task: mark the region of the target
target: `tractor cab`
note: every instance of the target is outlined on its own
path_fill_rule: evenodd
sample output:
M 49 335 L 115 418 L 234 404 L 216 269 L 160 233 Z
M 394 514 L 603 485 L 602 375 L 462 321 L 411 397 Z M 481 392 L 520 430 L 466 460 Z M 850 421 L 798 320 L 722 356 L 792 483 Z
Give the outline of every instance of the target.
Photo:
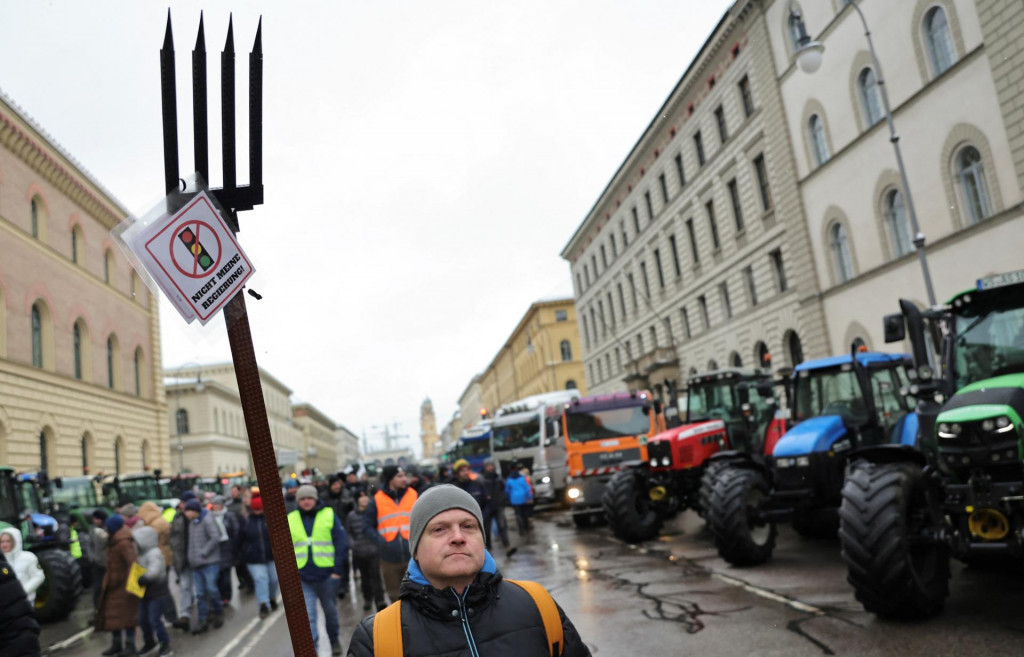
M 711 420 L 720 420 L 724 425 L 728 438 L 729 448 L 751 453 L 763 453 L 766 430 L 775 417 L 775 402 L 770 374 L 761 370 L 730 368 L 691 377 L 688 382 L 687 411 L 687 424 L 690 425 Z
M 155 475 L 147 473 L 120 475 L 111 475 L 104 478 L 102 485 L 103 498 L 106 504 L 116 509 L 128 503 L 132 503 L 138 506 L 147 501 L 152 501 L 162 508 L 173 506 L 175 501 L 158 478 L 159 472 Z

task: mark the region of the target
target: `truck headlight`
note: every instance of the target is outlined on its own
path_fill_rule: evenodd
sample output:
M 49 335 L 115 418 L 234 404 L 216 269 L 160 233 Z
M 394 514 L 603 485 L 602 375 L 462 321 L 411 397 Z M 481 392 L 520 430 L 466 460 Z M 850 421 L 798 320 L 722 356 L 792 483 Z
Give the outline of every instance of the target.
M 582 491 L 578 488 L 574 487 L 570 487 L 567 491 L 567 498 L 570 500 L 577 500 L 582 497 Z
M 540 479 L 540 483 L 543 484 L 550 484 L 551 480 L 550 476 L 545 476 Z

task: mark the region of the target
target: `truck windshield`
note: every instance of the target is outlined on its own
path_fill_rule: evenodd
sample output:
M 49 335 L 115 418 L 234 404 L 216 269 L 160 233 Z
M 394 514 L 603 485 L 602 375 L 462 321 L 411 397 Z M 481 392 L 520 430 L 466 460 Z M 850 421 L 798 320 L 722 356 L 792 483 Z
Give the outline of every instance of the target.
M 734 400 L 732 386 L 728 383 L 724 381 L 690 386 L 688 390 L 688 416 L 691 422 L 698 418 L 731 419 L 734 415 L 739 416 L 740 412 Z
M 591 412 L 591 413 L 575 410 L 568 412 L 566 416 L 568 435 L 571 442 L 583 442 L 587 441 L 637 435 L 646 433 L 650 431 L 650 421 L 642 406 L 629 407 Z
M 120 483 L 120 503 L 123 504 L 130 502 L 159 499 L 159 487 L 154 479 L 144 479 L 122 480 Z
M 484 439 L 479 439 L 470 441 L 461 442 L 455 450 L 455 454 L 456 458 L 465 458 L 481 456 L 487 456 L 490 452 L 490 445 L 488 440 Z
M 838 368 L 800 371 L 797 376 L 794 415 L 796 422 L 823 415 L 840 415 L 845 422 L 855 426 L 865 423 L 869 418 L 866 403 L 855 373 L 851 365 L 844 365 Z
M 505 426 L 493 426 L 493 447 L 494 451 L 517 449 L 539 446 L 540 440 L 540 425 L 539 418 L 534 418 L 517 424 Z
M 1024 371 L 1024 307 L 993 309 L 974 317 L 958 317 L 956 327 L 958 332 L 954 341 L 955 375 L 955 385 L 958 389 L 970 383 L 1004 374 Z
M 91 480 L 87 479 L 80 479 L 76 480 L 72 479 L 64 478 L 60 488 L 56 487 L 53 488 L 53 498 L 55 502 L 63 505 L 85 507 L 90 507 L 98 505 L 96 493 Z

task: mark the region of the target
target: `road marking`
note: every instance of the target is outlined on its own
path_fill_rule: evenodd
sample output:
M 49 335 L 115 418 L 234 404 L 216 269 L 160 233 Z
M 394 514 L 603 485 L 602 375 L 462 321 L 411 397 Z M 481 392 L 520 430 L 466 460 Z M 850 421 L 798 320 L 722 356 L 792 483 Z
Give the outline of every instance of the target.
M 231 652 L 248 634 L 256 625 L 265 620 L 266 619 L 261 619 L 257 616 L 228 643 L 217 653 L 215 657 L 227 657 Z
M 825 616 L 827 612 L 816 607 L 762 588 L 756 586 L 742 580 L 716 572 L 712 572 L 711 576 L 731 585 L 740 587 L 756 595 L 785 605 L 794 609 L 819 616 Z
M 81 639 L 83 639 L 94 631 L 94 628 L 90 627 L 64 640 L 47 647 L 43 650 L 43 654 L 47 654 L 65 649 Z
M 264 626 L 253 636 L 250 639 L 234 657 L 243 657 L 251 651 L 276 621 L 280 619 L 284 614 L 284 608 L 282 604 L 278 609 L 265 619 L 259 619 L 258 617 L 249 623 L 236 637 L 217 653 L 216 657 L 225 657 L 247 636 L 254 626 L 260 623 L 264 623 Z

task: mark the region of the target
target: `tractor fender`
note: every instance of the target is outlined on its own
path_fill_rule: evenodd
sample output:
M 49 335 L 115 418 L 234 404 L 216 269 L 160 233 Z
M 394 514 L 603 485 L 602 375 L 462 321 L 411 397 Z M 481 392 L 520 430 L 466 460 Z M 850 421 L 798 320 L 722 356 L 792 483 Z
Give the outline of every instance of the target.
M 850 452 L 849 459 L 850 463 L 861 460 L 876 464 L 909 463 L 914 463 L 924 468 L 927 464 L 927 459 L 922 451 L 912 446 L 900 444 L 885 444 L 856 448 Z
M 831 449 L 832 445 L 848 434 L 847 429 L 839 415 L 824 415 L 807 419 L 791 428 L 776 444 L 773 450 L 774 457 L 781 457 L 800 456 L 813 453 L 825 452 Z

